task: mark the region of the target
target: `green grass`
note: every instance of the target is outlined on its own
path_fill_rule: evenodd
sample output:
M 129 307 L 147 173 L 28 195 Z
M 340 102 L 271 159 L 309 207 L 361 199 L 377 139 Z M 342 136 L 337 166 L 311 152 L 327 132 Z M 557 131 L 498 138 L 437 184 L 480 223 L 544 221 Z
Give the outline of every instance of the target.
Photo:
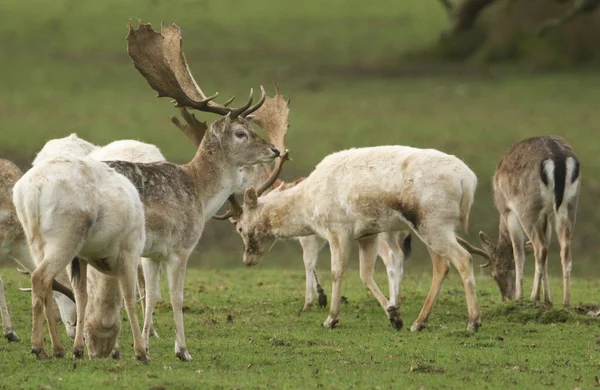
M 466 333 L 467 313 L 462 286 L 456 272 L 451 271 L 433 311 L 429 328 L 419 333 L 411 333 L 407 328 L 415 320 L 429 287 L 430 271 L 408 273 L 403 284 L 403 305 L 401 311 L 406 327 L 399 331 L 393 330 L 381 309 L 353 271 L 347 274 L 342 289 L 349 302 L 342 305 L 340 326 L 332 331 L 320 327 L 327 314 L 327 309 L 319 308 L 297 315 L 303 303 L 304 277 L 300 269 L 290 270 L 257 268 L 230 270 L 190 270 L 186 279 L 185 300 L 187 307 L 184 316 L 188 346 L 194 357 L 193 362 L 181 363 L 173 356 L 174 331 L 168 298 L 157 305 L 155 320 L 160 339 L 151 339 L 151 364 L 143 365 L 134 360 L 128 323 L 124 321 L 121 342 L 124 357 L 122 361 L 57 359 L 38 362 L 30 352 L 30 295 L 18 291 L 16 287 L 28 285 L 28 280 L 12 269 L 2 269 L 15 326 L 23 341 L 19 343 L 0 342 L 0 388 L 62 389 L 77 388 L 175 389 L 194 388 L 408 388 L 541 388 L 549 386 L 557 388 L 594 387 L 599 364 L 599 320 L 561 307 L 551 308 L 530 302 L 502 304 L 498 300 L 499 294 L 490 277 L 480 274 L 478 280 L 479 301 L 483 314 L 483 325 L 477 334 Z M 580 278 L 573 281 L 573 303 L 600 301 L 599 281 Z M 551 279 L 555 297 L 561 292 L 559 279 Z M 386 288 L 385 273 L 375 275 L 380 286 Z M 329 296 L 330 280 L 325 272 L 321 278 Z M 63 342 L 72 343 L 61 328 Z M 169 296 L 163 285 L 163 297 Z

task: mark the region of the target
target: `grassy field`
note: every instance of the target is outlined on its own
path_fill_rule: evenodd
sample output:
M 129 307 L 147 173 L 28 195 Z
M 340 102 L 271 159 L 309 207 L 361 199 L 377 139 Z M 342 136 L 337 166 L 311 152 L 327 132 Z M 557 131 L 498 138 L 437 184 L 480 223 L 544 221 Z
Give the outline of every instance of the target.
M 376 301 L 362 284 L 356 271 L 347 274 L 342 288 L 348 302 L 342 306 L 340 326 L 332 331 L 320 327 L 327 314 L 327 309 L 319 308 L 297 315 L 303 303 L 303 273 L 298 271 L 259 268 L 230 270 L 189 270 L 185 291 L 186 310 L 184 317 L 189 348 L 195 360 L 184 364 L 174 357 L 173 346 L 174 331 L 169 300 L 158 301 L 155 321 L 160 338 L 151 340 L 151 364 L 146 366 L 135 361 L 128 322 L 123 323 L 121 344 L 124 357 L 122 361 L 57 359 L 39 362 L 29 353 L 30 317 L 29 294 L 18 292 L 16 287 L 27 285 L 29 280 L 15 271 L 2 269 L 17 330 L 23 341 L 19 343 L 0 342 L 0 389 L 7 389 L 105 389 L 292 388 L 318 388 L 339 389 L 354 388 L 405 389 L 460 388 L 592 388 L 598 383 L 600 320 L 557 307 L 550 310 L 525 301 L 518 305 L 498 303 L 498 291 L 486 274 L 478 277 L 479 300 L 483 314 L 483 326 L 476 335 L 466 332 L 467 313 L 463 290 L 456 271 L 451 272 L 432 314 L 429 328 L 419 333 L 411 333 L 407 328 L 417 316 L 428 289 L 431 276 L 429 272 L 407 274 L 403 287 L 403 306 L 401 311 L 406 327 L 399 331 L 394 331 Z M 597 280 L 578 279 L 573 288 L 574 303 L 600 301 L 600 285 Z M 386 288 L 384 273 L 379 273 L 377 281 L 382 288 Z M 553 279 L 554 294 L 560 294 L 559 280 Z M 329 296 L 329 277 L 323 277 L 326 290 Z M 72 346 L 62 328 L 62 340 Z M 163 296 L 167 297 L 167 289 L 163 285 Z
M 529 136 L 555 134 L 568 139 L 581 159 L 583 182 L 574 241 L 573 303 L 600 302 L 597 261 L 600 214 L 595 202 L 600 194 L 599 126 L 600 74 L 592 70 L 545 74 L 511 67 L 487 68 L 449 64 L 410 62 L 407 53 L 432 46 L 447 23 L 445 13 L 435 1 L 287 0 L 184 0 L 176 2 L 149 0 L 82 2 L 74 0 L 32 1 L 3 0 L 0 7 L 0 157 L 12 159 L 25 169 L 46 140 L 75 132 L 97 145 L 126 137 L 157 144 L 170 160 L 183 162 L 193 157 L 193 146 L 167 120 L 175 111 L 166 99 L 158 99 L 132 65 L 126 51 L 127 20 L 141 17 L 158 29 L 160 22 L 174 21 L 182 27 L 185 50 L 193 73 L 205 92 L 245 97 L 249 88 L 277 80 L 284 94 L 292 98 L 291 127 L 287 138 L 293 161 L 284 168 L 285 179 L 307 174 L 327 154 L 347 147 L 392 144 L 435 148 L 461 157 L 477 174 L 480 182 L 471 217 L 471 241 L 481 229 L 495 238 L 498 218 L 492 202 L 490 179 L 500 156 L 513 144 Z M 0 389 L 121 388 L 133 389 L 230 388 L 545 388 L 589 388 L 598 384 L 599 321 L 573 311 L 540 307 L 530 303 L 501 304 L 492 279 L 478 270 L 478 290 L 484 325 L 475 336 L 465 332 L 467 317 L 462 286 L 453 270 L 435 306 L 429 329 L 419 333 L 393 331 L 380 308 L 361 283 L 352 260 L 343 291 L 349 302 L 342 308 L 340 328 L 332 331 L 319 328 L 328 311 L 319 307 L 298 316 L 303 300 L 304 283 L 298 244 L 282 242 L 258 270 L 241 269 L 241 242 L 228 224 L 210 222 L 186 277 L 186 335 L 194 361 L 185 365 L 173 357 L 174 330 L 168 300 L 160 302 L 155 316 L 160 339 L 152 339 L 150 367 L 134 362 L 128 323 L 123 323 L 123 361 L 53 360 L 39 363 L 30 354 L 30 297 L 15 288 L 30 283 L 12 268 L 1 269 L 21 344 L 0 343 Z M 402 312 L 406 326 L 414 322 L 429 287 L 431 267 L 421 243 L 414 243 L 414 254 L 406 264 Z M 320 269 L 329 296 L 328 251 L 324 249 Z M 549 255 L 552 274 L 561 268 L 556 250 Z M 532 260 L 527 261 L 526 291 L 531 286 Z M 560 280 L 552 279 L 554 299 L 561 295 Z M 385 288 L 385 273 L 378 267 L 377 281 Z

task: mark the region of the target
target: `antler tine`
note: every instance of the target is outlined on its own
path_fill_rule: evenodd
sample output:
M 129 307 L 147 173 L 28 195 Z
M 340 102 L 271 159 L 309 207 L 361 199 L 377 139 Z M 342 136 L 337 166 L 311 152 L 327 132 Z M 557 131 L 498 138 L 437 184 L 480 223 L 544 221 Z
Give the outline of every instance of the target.
M 214 216 L 211 218 L 218 220 L 225 220 L 231 217 L 238 217 L 242 212 L 242 208 L 236 198 L 234 194 L 233 194 L 229 196 L 228 201 L 229 207 L 228 211 L 223 214 Z
M 243 116 L 244 111 L 248 109 L 252 104 L 253 100 L 253 88 L 251 88 L 249 98 L 245 105 L 239 108 L 231 110 L 230 116 L 232 119 L 237 117 L 241 115 Z
M 289 160 L 288 150 L 286 149 L 276 162 L 273 170 L 269 178 L 263 183 L 261 185 L 257 190 L 257 196 L 261 196 L 277 179 L 282 169 L 283 163 Z
M 184 108 L 180 108 L 180 113 L 186 122 L 187 124 L 182 124 L 177 117 L 171 115 L 171 122 L 181 130 L 184 132 L 184 133 L 194 144 L 197 148 L 199 146 L 208 127 L 206 122 L 202 122 L 196 119 L 194 115 L 190 113 Z
M 251 114 L 260 108 L 264 103 L 266 99 L 266 92 L 263 86 L 262 85 L 260 86 L 261 92 L 261 96 L 258 102 L 253 106 L 249 108 L 242 113 L 242 117 L 245 117 Z
M 249 105 L 239 109 L 233 109 L 226 106 L 234 100 L 230 98 L 224 106 L 211 101 L 219 95 L 217 94 L 207 97 L 198 85 L 191 74 L 183 51 L 181 33 L 180 28 L 174 23 L 161 27 L 161 33 L 156 32 L 149 24 L 145 24 L 139 21 L 138 30 L 134 29 L 130 20 L 127 38 L 127 49 L 135 67 L 142 75 L 153 89 L 158 92 L 158 97 L 171 97 L 176 101 L 178 107 L 187 107 L 196 109 L 200 111 L 209 112 L 224 115 L 238 111 L 241 113 L 247 109 Z
M 464 247 L 467 251 L 473 254 L 476 254 L 481 256 L 490 261 L 490 257 L 488 253 L 482 249 L 474 246 L 459 236 L 456 236 L 457 240 L 460 245 Z

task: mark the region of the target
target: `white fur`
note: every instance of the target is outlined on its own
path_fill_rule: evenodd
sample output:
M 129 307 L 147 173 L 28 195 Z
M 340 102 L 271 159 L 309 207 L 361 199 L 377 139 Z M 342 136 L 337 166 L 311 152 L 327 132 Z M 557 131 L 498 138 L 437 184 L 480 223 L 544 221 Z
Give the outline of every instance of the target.
M 39 162 L 17 182 L 13 190 L 13 200 L 17 214 L 26 234 L 32 256 L 37 266 L 32 275 L 32 304 L 33 318 L 32 341 L 33 351 L 40 357 L 46 356 L 43 347 L 43 312 L 52 313 L 53 300 L 48 295 L 51 282 L 77 255 L 81 260 L 81 276 L 78 283 L 74 283 L 78 318 L 74 348 L 76 354 L 83 353 L 83 333 L 85 307 L 87 302 L 86 279 L 86 263 L 119 279 L 134 338 L 134 345 L 138 359 L 148 360 L 135 310 L 135 286 L 136 270 L 145 240 L 144 217 L 143 206 L 136 189 L 129 180 L 104 164 L 90 159 L 64 156 Z M 52 315 L 47 315 L 54 355 L 62 355 L 62 347 Z
M 87 156 L 98 161 L 105 161 L 118 160 L 134 162 L 149 163 L 167 161 L 158 148 L 154 145 L 134 140 L 117 140 L 119 141 L 114 141 L 101 148 L 96 149 Z
M 332 327 L 338 322 L 341 281 L 345 268 L 351 240 L 359 240 L 361 263 L 361 277 L 378 300 L 392 321 L 398 318 L 393 314 L 396 310 L 379 290 L 372 277 L 377 247 L 376 233 L 404 230 L 406 225 L 429 247 L 434 265 L 434 277 L 429 295 L 419 317 L 411 329 L 418 330 L 426 326 L 428 317 L 450 262 L 454 264 L 462 276 L 469 310 L 469 330 L 476 330 L 480 322 L 470 255 L 457 243 L 455 230 L 459 225 L 466 226 L 477 182 L 475 174 L 459 159 L 436 150 L 396 146 L 382 146 L 344 150 L 328 156 L 320 162 L 308 178 L 294 187 L 283 191 L 275 190 L 253 202 L 251 193 L 246 193 L 243 212 L 238 224 L 245 242 L 244 262 L 249 265 L 255 264 L 270 248 L 275 239 L 317 234 L 329 240 L 332 257 L 332 273 L 333 283 L 330 313 L 323 326 Z M 411 212 L 419 216 L 415 226 L 412 222 L 416 219 Z M 249 245 L 250 236 L 255 240 Z
M 99 148 L 99 147 L 85 140 L 80 138 L 74 132 L 67 137 L 49 140 L 38 153 L 32 163 L 33 166 L 47 159 L 59 156 L 65 156 L 84 157 L 88 155 Z

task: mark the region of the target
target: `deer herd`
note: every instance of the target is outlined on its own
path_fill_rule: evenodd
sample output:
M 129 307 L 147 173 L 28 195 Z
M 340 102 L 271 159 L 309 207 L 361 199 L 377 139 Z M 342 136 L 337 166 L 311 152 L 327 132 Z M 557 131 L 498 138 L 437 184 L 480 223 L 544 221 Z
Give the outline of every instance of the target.
M 289 105 L 275 85 L 275 97 L 267 97 L 262 86 L 260 100 L 253 105 L 252 89 L 248 101 L 239 108 L 230 108 L 233 98 L 220 105 L 214 101 L 218 94 L 207 96 L 192 77 L 183 52 L 180 28 L 174 24 L 163 26 L 160 33 L 141 21 L 137 29 L 129 25 L 128 52 L 135 66 L 159 96 L 173 98 L 184 123 L 174 116 L 171 120 L 193 143 L 198 150 L 190 162 L 180 165 L 167 162 L 156 146 L 133 140 L 119 140 L 100 148 L 72 134 L 46 143 L 24 175 L 13 163 L 0 159 L 0 256 L 14 259 L 22 271 L 31 274 L 32 316 L 32 352 L 39 358 L 46 358 L 43 323 L 46 318 L 54 357 L 65 356 L 56 322 L 62 322 L 74 342 L 73 355 L 82 358 L 85 342 L 90 357 L 120 357 L 118 338 L 121 327 L 121 309 L 124 305 L 131 328 L 136 359 L 148 363 L 153 310 L 160 296 L 160 270 L 166 271 L 175 327 L 175 355 L 184 362 L 192 359 L 185 341 L 183 314 L 183 287 L 188 259 L 210 218 L 231 221 L 244 243 L 243 263 L 255 266 L 278 239 L 293 238 L 301 243 L 306 274 L 305 311 L 313 305 L 316 291 L 319 306 L 326 306 L 327 298 L 317 279 L 316 266 L 319 251 L 328 243 L 331 254 L 332 288 L 329 313 L 322 326 L 333 329 L 339 322 L 342 280 L 354 240 L 359 244 L 360 278 L 375 296 L 395 330 L 404 326 L 399 310 L 404 260 L 410 255 L 412 234 L 427 246 L 433 267 L 431 287 L 411 331 L 424 329 L 451 263 L 458 270 L 465 290 L 469 331 L 477 331 L 481 324 L 471 253 L 485 258 L 504 300 L 523 299 L 523 272 L 526 252 L 534 251 L 535 273 L 531 298 L 552 303 L 547 274 L 548 246 L 553 228 L 558 236 L 563 275 L 563 305 L 570 305 L 571 243 L 580 185 L 579 162 L 567 141 L 557 136 L 532 137 L 514 145 L 501 159 L 493 178 L 494 200 L 499 216 L 499 235 L 496 245 L 481 231 L 479 248 L 457 235 L 457 229 L 467 230 L 478 178 L 462 160 L 437 150 L 395 145 L 357 148 L 337 152 L 325 157 L 308 177 L 285 183 L 277 178 L 289 157 L 284 141 L 288 126 Z M 19 341 L 10 318 L 0 278 L 0 304 L 5 339 Z M 373 278 L 377 255 L 383 259 L 388 275 L 389 298 L 381 291 Z M 210 125 L 197 119 L 188 109 L 219 115 Z M 138 293 L 142 298 L 143 325 L 140 329 L 136 306 Z M 255 132 L 254 123 L 267 133 L 269 142 Z M 230 209 L 222 215 L 216 214 L 227 201 Z

